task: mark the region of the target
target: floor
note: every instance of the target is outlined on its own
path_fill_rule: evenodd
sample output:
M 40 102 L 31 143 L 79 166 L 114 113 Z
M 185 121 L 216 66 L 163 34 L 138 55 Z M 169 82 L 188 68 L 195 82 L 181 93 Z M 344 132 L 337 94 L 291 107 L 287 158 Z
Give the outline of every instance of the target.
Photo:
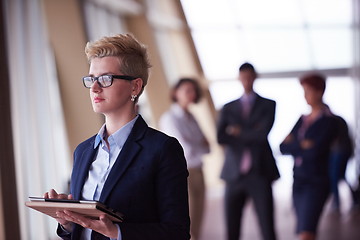
M 351 208 L 351 198 L 349 188 L 345 182 L 340 182 L 339 187 L 340 195 L 342 203 L 340 212 L 335 213 L 331 210 L 329 202 L 326 206 L 319 225 L 317 240 L 360 240 L 360 211 L 353 211 Z M 291 173 L 276 181 L 273 186 L 275 205 L 275 213 L 276 229 L 278 240 L 295 240 L 297 239 L 294 233 L 295 221 L 294 215 L 291 204 Z M 207 197 L 206 208 L 201 238 L 199 240 L 225 240 L 223 209 L 223 186 L 215 186 L 207 190 Z M 245 210 L 242 229 L 243 233 L 242 240 L 261 240 L 258 224 L 251 201 L 249 202 Z

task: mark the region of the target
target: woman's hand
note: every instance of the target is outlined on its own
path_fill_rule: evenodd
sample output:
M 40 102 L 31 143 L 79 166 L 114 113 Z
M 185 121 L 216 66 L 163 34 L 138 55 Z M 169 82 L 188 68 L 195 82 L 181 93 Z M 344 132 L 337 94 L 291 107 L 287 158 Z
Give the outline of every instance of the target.
M 53 199 L 73 199 L 72 195 L 70 193 L 69 195 L 65 194 L 59 194 L 53 189 L 49 190 L 51 191 L 45 193 L 43 196 L 44 198 Z M 55 218 L 58 222 L 60 224 L 69 232 L 73 231 L 72 230 L 72 226 L 71 222 L 68 221 L 64 219 L 60 218 Z
M 227 126 L 225 130 L 227 134 L 235 137 L 239 136 L 241 131 L 241 127 L 237 125 L 230 125 L 228 126 Z
M 72 223 L 79 224 L 85 228 L 89 228 L 108 237 L 116 239 L 118 236 L 118 228 L 105 214 L 100 216 L 98 220 L 91 219 L 83 215 L 67 210 L 62 211 L 57 211 L 56 213 L 57 217 L 55 218 L 63 227 L 67 231 L 72 232 Z M 49 190 L 51 191 L 45 193 L 43 197 L 53 199 L 73 199 L 72 195 L 63 194 L 59 194 L 53 189 Z
M 118 229 L 116 225 L 104 214 L 100 216 L 98 220 L 91 219 L 81 214 L 66 210 L 62 211 L 60 211 L 56 213 L 59 218 L 71 222 L 81 225 L 82 227 L 91 229 L 106 236 L 110 238 L 116 239 L 118 236 Z
M 303 139 L 305 140 L 302 140 L 300 144 L 301 144 L 301 148 L 305 150 L 307 150 L 313 147 L 314 146 L 314 142 L 313 141 L 308 139 Z

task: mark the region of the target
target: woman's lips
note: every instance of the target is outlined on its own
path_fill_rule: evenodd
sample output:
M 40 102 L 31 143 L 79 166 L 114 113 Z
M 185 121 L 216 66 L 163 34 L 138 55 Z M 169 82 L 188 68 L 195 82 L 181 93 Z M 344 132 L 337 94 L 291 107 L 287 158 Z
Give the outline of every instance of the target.
M 103 98 L 98 97 L 94 97 L 94 101 L 93 99 L 94 103 L 98 103 L 104 100 Z

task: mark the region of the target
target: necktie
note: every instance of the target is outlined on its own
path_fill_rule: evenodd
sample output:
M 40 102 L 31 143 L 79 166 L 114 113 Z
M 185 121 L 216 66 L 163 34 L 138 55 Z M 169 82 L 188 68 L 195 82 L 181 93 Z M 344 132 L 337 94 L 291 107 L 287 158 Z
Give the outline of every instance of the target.
M 248 117 L 250 113 L 251 107 L 250 99 L 248 98 L 244 98 L 242 102 L 242 113 L 244 117 Z
M 247 174 L 249 171 L 251 167 L 252 162 L 251 161 L 251 155 L 250 150 L 246 149 L 245 149 L 242 156 L 240 163 L 240 173 L 243 174 Z
M 240 173 L 243 174 L 247 174 L 249 171 L 251 167 L 252 163 L 251 154 L 249 149 L 244 149 L 242 157 L 240 161 Z M 247 118 L 249 115 L 251 110 L 251 106 L 250 97 L 246 96 L 245 95 L 242 99 L 242 113 L 245 118 Z

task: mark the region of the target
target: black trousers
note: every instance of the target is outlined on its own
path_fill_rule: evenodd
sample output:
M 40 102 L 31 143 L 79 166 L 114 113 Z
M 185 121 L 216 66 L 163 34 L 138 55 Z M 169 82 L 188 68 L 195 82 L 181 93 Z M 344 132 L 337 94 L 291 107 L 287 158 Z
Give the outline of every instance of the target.
M 254 204 L 262 236 L 264 240 L 276 240 L 276 236 L 274 228 L 274 208 L 271 182 L 264 177 L 253 174 L 247 174 L 249 175 L 241 176 L 237 181 L 226 182 L 225 195 L 225 213 L 227 236 L 227 240 L 239 240 L 241 235 L 241 225 L 244 205 L 248 199 L 252 199 Z

